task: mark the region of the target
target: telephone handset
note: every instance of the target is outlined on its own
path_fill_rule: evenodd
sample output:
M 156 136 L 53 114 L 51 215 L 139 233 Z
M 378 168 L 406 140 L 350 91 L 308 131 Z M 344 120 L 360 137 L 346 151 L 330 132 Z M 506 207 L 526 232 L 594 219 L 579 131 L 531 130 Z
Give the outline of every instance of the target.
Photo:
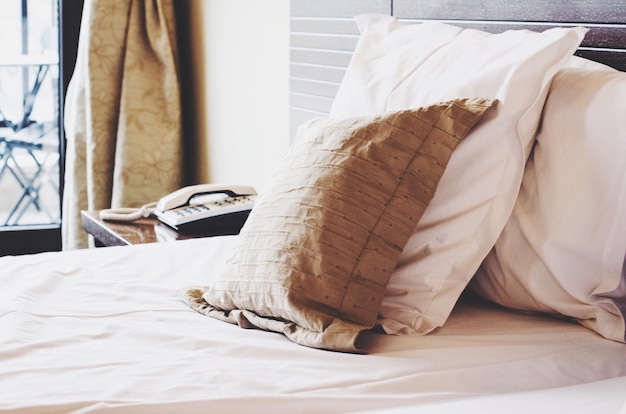
M 238 185 L 208 184 L 201 184 L 184 187 L 162 198 L 157 204 L 154 213 L 160 221 L 181 232 L 211 234 L 237 234 L 245 222 L 254 204 L 256 193 L 253 187 Z M 198 202 L 192 202 L 192 198 L 198 200 Z

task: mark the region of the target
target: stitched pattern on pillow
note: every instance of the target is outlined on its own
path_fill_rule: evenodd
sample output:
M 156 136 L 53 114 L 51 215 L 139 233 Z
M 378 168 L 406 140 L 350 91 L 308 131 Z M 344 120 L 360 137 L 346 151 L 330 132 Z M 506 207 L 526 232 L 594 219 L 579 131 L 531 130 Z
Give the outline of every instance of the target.
M 317 119 L 304 124 L 299 130 L 297 139 L 269 189 L 260 196 L 239 236 L 239 244 L 232 252 L 225 271 L 216 278 L 210 287 L 191 289 L 184 295 L 186 302 L 202 313 L 246 327 L 254 327 L 281 332 L 300 344 L 319 348 L 354 351 L 357 333 L 374 326 L 388 281 L 399 255 L 434 193 L 452 151 L 495 101 L 478 99 L 452 101 L 423 108 L 392 113 L 379 116 L 344 120 Z

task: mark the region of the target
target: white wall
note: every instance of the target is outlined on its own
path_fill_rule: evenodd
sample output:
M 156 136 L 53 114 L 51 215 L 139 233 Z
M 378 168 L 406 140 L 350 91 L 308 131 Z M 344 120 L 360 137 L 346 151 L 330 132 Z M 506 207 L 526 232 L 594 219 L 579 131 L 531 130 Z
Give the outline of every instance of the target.
M 199 112 L 195 127 L 200 139 L 197 176 L 197 181 L 226 182 L 250 184 L 261 190 L 266 186 L 275 166 L 280 161 L 289 143 L 289 0 L 192 0 L 191 13 L 192 52 L 198 55 L 192 56 L 194 82 L 198 87 L 195 105 Z

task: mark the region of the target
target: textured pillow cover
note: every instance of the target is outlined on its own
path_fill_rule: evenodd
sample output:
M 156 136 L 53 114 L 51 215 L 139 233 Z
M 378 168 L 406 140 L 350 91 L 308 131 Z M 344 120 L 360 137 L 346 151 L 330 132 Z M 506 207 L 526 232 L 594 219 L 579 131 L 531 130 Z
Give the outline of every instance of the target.
M 400 253 L 422 213 L 430 201 L 451 154 L 458 143 L 493 104 L 492 100 L 472 99 L 451 101 L 415 110 L 397 112 L 379 116 L 345 120 L 316 119 L 301 125 L 297 138 L 269 189 L 260 196 L 240 234 L 224 271 L 207 287 L 188 289 L 183 295 L 186 302 L 201 313 L 245 327 L 255 327 L 283 333 L 293 341 L 306 346 L 344 351 L 358 351 L 355 342 L 360 331 L 374 327 L 388 279 Z
M 553 29 L 544 32 L 516 31 L 494 34 L 432 22 L 406 25 L 389 16 L 363 15 L 356 18 L 361 36 L 331 110 L 331 118 L 344 118 L 416 107 L 460 96 L 478 96 L 499 99 L 498 109 L 489 114 L 490 122 L 484 122 L 471 132 L 471 139 L 465 140 L 454 153 L 432 201 L 407 244 L 391 277 L 382 305 L 380 323 L 387 333 L 427 333 L 444 323 L 461 293 L 495 242 L 511 212 L 519 189 L 524 168 L 552 77 L 569 59 L 587 31 L 583 28 Z
M 608 338 L 621 342 L 625 341 L 626 295 L 626 277 L 623 266 L 626 249 L 626 113 L 626 74 L 613 70 L 568 69 L 560 72 L 554 79 L 545 108 L 542 125 L 533 154 L 529 160 L 514 210 L 499 239 L 470 285 L 472 290 L 503 305 L 521 309 L 548 312 L 568 316 Z

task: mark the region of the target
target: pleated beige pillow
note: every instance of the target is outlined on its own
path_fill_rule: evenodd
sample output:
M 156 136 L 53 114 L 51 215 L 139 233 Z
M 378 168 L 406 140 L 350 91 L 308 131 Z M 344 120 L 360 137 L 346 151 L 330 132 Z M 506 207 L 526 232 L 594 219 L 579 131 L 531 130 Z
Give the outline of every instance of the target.
M 388 280 L 403 248 L 432 197 L 452 151 L 495 101 L 480 99 L 465 99 L 451 101 L 427 107 L 371 117 L 341 120 L 317 119 L 307 122 L 299 129 L 297 138 L 269 189 L 260 196 L 240 234 L 224 271 L 216 277 L 210 286 L 187 289 L 183 295 L 186 302 L 201 313 L 248 328 L 254 327 L 283 333 L 294 342 L 311 347 L 353 352 L 358 351 L 355 343 L 359 333 L 375 325 Z

